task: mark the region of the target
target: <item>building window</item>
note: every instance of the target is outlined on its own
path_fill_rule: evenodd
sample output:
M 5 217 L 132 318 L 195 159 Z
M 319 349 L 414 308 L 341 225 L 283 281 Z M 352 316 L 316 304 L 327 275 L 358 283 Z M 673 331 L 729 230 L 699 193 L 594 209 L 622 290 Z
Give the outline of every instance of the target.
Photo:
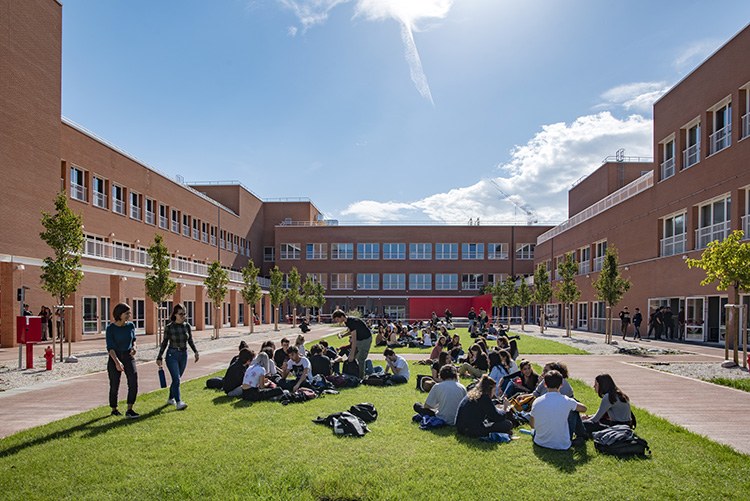
M 142 199 L 141 195 L 130 190 L 129 197 L 130 202 L 129 207 L 130 218 L 136 220 L 141 221 Z
M 742 126 L 741 135 L 741 139 L 745 138 L 750 136 L 750 86 L 740 89 L 740 103 L 744 104 L 744 110 L 739 110 L 744 112 L 741 118 Z
M 516 246 L 516 251 L 515 255 L 516 259 L 521 260 L 533 260 L 534 256 L 535 244 L 531 243 L 521 243 Z
M 411 243 L 409 247 L 409 260 L 432 260 L 432 243 Z
M 326 274 L 322 273 L 307 273 L 307 277 L 311 278 L 314 283 L 319 283 L 325 287 L 326 285 Z
M 180 231 L 180 220 L 179 211 L 172 208 L 171 213 L 171 231 L 175 233 L 179 233 Z
M 458 260 L 458 243 L 436 243 L 435 246 L 435 260 Z
M 710 241 L 722 241 L 728 236 L 730 228 L 731 201 L 731 197 L 725 197 L 700 206 L 699 211 L 699 225 L 696 231 L 696 249 L 705 249 Z
M 280 260 L 296 260 L 300 259 L 301 245 L 298 243 L 281 243 L 280 246 Z
M 155 216 L 156 202 L 152 199 L 146 198 L 145 217 L 145 222 L 148 224 L 155 225 Z
M 432 279 L 431 274 L 427 273 L 410 273 L 409 276 L 409 290 L 432 290 Z
M 661 251 L 661 256 L 670 256 L 685 252 L 686 246 L 686 213 L 680 214 L 664 218 L 663 223 L 663 237 L 660 243 Z
M 225 230 L 221 230 L 220 233 L 219 245 L 221 249 L 224 249 L 226 246 L 226 232 Z
M 484 283 L 484 274 L 462 274 L 462 290 L 479 290 L 483 287 Z
M 584 275 L 590 273 L 590 253 L 591 251 L 590 246 L 586 246 L 578 249 L 578 275 Z
M 674 147 L 675 145 L 674 138 L 671 138 L 660 145 L 662 152 L 663 160 L 660 165 L 660 179 L 664 180 L 675 175 L 675 168 Z
M 182 235 L 189 238 L 190 236 L 190 219 L 189 215 L 183 213 L 182 218 Z
M 491 260 L 507 260 L 509 256 L 508 253 L 508 243 L 489 243 L 487 251 L 487 258 Z
M 385 317 L 391 320 L 404 320 L 406 315 L 405 310 L 405 306 L 384 305 L 383 312 Z
M 323 243 L 310 243 L 306 245 L 306 260 L 322 260 L 327 259 L 327 244 Z
M 168 227 L 168 207 L 162 204 L 159 204 L 159 227 L 165 229 L 169 228 Z
M 353 243 L 331 243 L 331 260 L 349 260 L 353 259 Z
M 462 259 L 467 260 L 480 260 L 484 259 L 484 243 L 462 243 Z
M 688 168 L 696 164 L 700 161 L 700 124 L 699 122 L 687 127 L 685 134 L 686 144 L 686 148 L 683 152 L 683 168 Z
M 606 253 L 607 245 L 607 241 L 601 241 L 594 244 L 594 253 L 593 270 L 594 272 L 601 271 L 603 265 L 603 261 Z
M 379 243 L 358 243 L 357 246 L 357 260 L 378 260 L 380 257 L 380 248 Z
M 458 290 L 458 274 L 443 273 L 435 274 L 435 290 Z
M 82 169 L 75 167 L 71 167 L 70 172 L 70 194 L 71 198 L 84 202 L 88 201 L 87 200 L 86 174 Z
M 353 290 L 353 277 L 351 273 L 332 273 L 330 281 L 330 290 Z
M 405 274 L 401 273 L 383 273 L 383 290 L 405 290 Z
M 208 243 L 208 223 L 202 221 L 201 226 L 201 237 L 202 242 L 207 243 Z M 235 251 L 236 253 L 236 248 Z
M 714 133 L 709 136 L 709 154 L 713 154 L 726 148 L 731 145 L 731 101 L 717 109 L 713 113 L 713 127 Z
M 274 262 L 275 260 L 275 248 L 271 246 L 267 246 L 265 247 L 264 248 L 264 256 L 263 261 L 266 262 Z
M 106 183 L 104 179 L 94 176 L 93 179 L 93 206 L 106 209 L 107 207 L 107 196 Z
M 507 274 L 503 273 L 490 273 L 487 277 L 487 284 L 490 286 L 503 283 L 506 279 L 507 278 Z
M 199 240 L 200 233 L 199 226 L 200 222 L 198 219 L 194 218 L 192 220 L 192 238 L 195 240 Z
M 376 273 L 357 273 L 357 290 L 379 290 L 379 275 Z
M 404 260 L 405 256 L 406 248 L 405 243 L 383 243 L 383 260 Z
M 213 246 L 217 246 L 217 227 L 211 225 L 210 230 L 210 245 Z
M 134 324 L 136 330 L 140 330 L 145 329 L 145 299 L 133 299 L 132 306 L 132 313 L 131 320 Z
M 118 214 L 125 215 L 125 191 L 123 187 L 116 185 L 112 185 L 112 211 Z

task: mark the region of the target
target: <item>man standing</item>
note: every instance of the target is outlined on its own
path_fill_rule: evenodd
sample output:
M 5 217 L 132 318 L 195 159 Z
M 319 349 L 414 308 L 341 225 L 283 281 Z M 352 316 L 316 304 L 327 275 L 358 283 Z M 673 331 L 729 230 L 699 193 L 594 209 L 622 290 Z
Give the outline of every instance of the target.
M 662 316 L 663 321 L 664 325 L 664 335 L 665 339 L 674 340 L 674 326 L 673 313 L 670 306 L 666 306 L 663 311 Z
M 539 446 L 551 449 L 562 450 L 568 450 L 573 444 L 572 437 L 575 430 L 570 417 L 572 410 L 579 413 L 586 412 L 587 407 L 573 399 L 559 393 L 564 378 L 561 373 L 555 370 L 551 370 L 544 375 L 544 382 L 547 392 L 533 402 L 530 414 L 530 424 L 534 431 L 534 443 Z M 585 437 L 577 437 L 575 441 L 576 445 L 585 440 Z
M 624 341 L 631 321 L 630 313 L 627 306 L 619 313 L 619 317 L 621 321 L 621 328 L 622 338 Z
M 640 312 L 639 308 L 635 308 L 635 313 L 633 317 L 634 333 L 633 340 L 641 339 L 640 328 L 643 318 Z
M 342 310 L 335 310 L 332 315 L 333 322 L 344 323 L 349 332 L 344 335 L 349 335 L 351 340 L 351 347 L 348 360 L 350 361 L 357 360 L 359 367 L 359 375 L 360 379 L 364 378 L 365 372 L 365 365 L 370 349 L 372 342 L 372 333 L 369 327 L 361 319 L 352 317 L 350 319 Z

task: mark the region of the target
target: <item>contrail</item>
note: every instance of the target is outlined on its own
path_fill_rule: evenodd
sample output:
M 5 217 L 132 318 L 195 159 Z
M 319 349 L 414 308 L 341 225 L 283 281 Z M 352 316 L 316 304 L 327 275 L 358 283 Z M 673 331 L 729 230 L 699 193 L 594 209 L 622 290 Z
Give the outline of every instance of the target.
M 412 30 L 405 22 L 401 21 L 401 34 L 404 45 L 406 59 L 410 69 L 411 78 L 419 93 L 434 106 L 434 103 L 426 76 L 423 70 L 419 54 L 414 39 Z

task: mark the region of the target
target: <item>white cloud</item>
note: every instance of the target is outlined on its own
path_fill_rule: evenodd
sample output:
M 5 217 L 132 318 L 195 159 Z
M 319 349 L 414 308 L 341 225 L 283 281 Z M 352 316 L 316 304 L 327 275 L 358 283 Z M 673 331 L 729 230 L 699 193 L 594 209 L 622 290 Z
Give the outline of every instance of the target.
M 354 17 L 362 17 L 370 21 L 396 20 L 401 26 L 401 35 L 404 46 L 406 60 L 409 66 L 411 78 L 420 95 L 434 105 L 433 99 L 414 38 L 414 31 L 419 31 L 419 23 L 424 20 L 444 19 L 452 7 L 454 0 L 356 0 Z M 326 21 L 330 11 L 338 5 L 349 2 L 349 0 L 278 0 L 280 4 L 294 12 L 305 30 L 312 26 Z M 297 32 L 293 27 L 289 29 L 290 36 L 295 36 Z
M 673 65 L 676 70 L 681 73 L 687 73 L 696 67 L 721 45 L 721 41 L 714 39 L 706 39 L 693 42 L 684 48 L 682 50 L 674 60 Z
M 597 106 L 597 108 L 610 108 L 613 106 L 619 106 L 627 111 L 631 111 L 645 113 L 650 113 L 654 102 L 667 92 L 671 86 L 665 82 L 636 82 L 617 86 L 604 92 L 601 97 L 605 102 Z
M 560 123 L 546 125 L 525 144 L 514 148 L 509 161 L 496 167 L 502 175 L 492 179 L 519 205 L 527 204 L 534 209 L 540 222 L 559 222 L 567 218 L 567 193 L 572 184 L 583 175 L 588 175 L 601 165 L 602 160 L 622 147 L 629 156 L 651 156 L 652 121 L 642 116 L 634 115 L 624 119 L 619 119 L 606 112 L 580 117 L 570 124 Z M 445 193 L 438 193 L 413 202 L 387 202 L 363 201 L 352 204 L 341 213 L 342 219 L 363 221 L 390 220 L 428 220 L 446 222 L 460 222 L 479 217 L 482 222 L 526 222 L 526 215 L 509 201 L 487 180 L 481 180 L 472 185 L 453 189 Z

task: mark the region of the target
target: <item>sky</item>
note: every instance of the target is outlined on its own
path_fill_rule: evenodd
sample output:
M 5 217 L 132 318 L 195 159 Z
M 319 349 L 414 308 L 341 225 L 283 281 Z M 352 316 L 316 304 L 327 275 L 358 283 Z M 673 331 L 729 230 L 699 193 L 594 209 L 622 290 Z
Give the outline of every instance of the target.
M 616 2 L 608 0 L 196 0 L 64 0 L 62 115 L 170 177 L 181 176 L 187 181 L 239 181 L 261 199 L 308 197 L 327 217 L 345 223 L 373 223 L 385 221 L 462 223 L 479 218 L 482 224 L 527 222 L 526 207 L 540 223 L 558 223 L 567 218 L 567 190 L 622 147 L 628 157 L 652 157 L 652 103 L 750 22 L 750 3 L 746 0 L 632 0 Z

